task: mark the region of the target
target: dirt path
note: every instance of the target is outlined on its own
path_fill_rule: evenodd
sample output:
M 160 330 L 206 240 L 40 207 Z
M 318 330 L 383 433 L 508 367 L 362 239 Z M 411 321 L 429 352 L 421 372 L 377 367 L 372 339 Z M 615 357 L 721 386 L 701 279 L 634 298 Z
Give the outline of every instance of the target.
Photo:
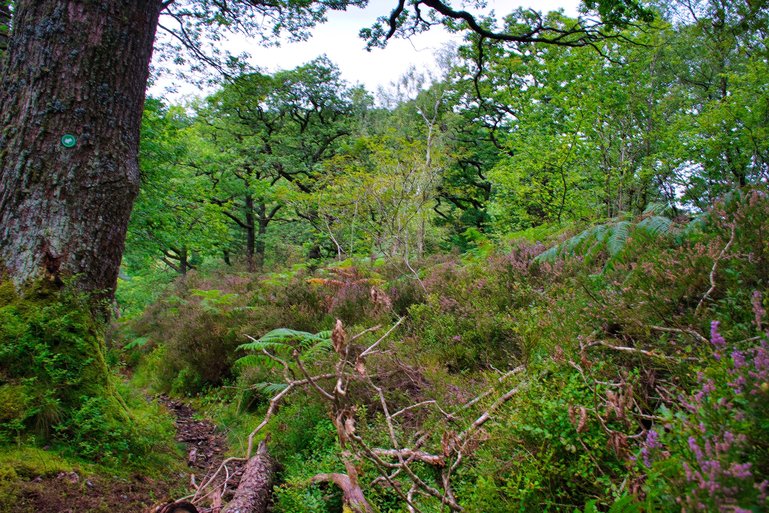
M 166 407 L 175 418 L 175 423 L 177 431 L 176 440 L 185 445 L 187 454 L 187 463 L 190 469 L 190 489 L 193 494 L 195 487 L 207 482 L 210 477 L 221 467 L 227 447 L 226 435 L 217 429 L 215 424 L 205 419 L 196 419 L 195 411 L 188 405 L 165 396 L 161 396 L 156 399 Z M 244 464 L 239 462 L 229 462 L 216 477 L 214 482 L 217 486 L 207 488 L 216 490 L 216 494 L 206 497 L 195 497 L 194 501 L 200 513 L 207 513 L 216 512 L 218 504 L 228 502 L 231 498 L 244 470 Z

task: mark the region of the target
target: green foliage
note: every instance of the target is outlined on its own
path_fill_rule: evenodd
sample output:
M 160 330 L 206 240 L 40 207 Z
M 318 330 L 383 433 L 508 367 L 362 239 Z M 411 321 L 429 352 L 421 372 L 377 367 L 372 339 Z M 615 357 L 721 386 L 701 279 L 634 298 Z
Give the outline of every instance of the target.
M 281 436 L 274 445 L 276 454 L 285 462 L 284 473 L 286 477 L 284 483 L 275 489 L 275 508 L 277 512 L 294 513 L 328 513 L 341 510 L 341 493 L 333 488 L 321 488 L 317 485 L 309 485 L 309 480 L 318 473 L 344 471 L 339 456 L 339 447 L 336 438 L 336 430 L 327 416 L 325 408 L 311 401 L 299 399 L 283 408 L 273 423 L 280 430 Z
M 31 288 L 24 297 L 17 296 L 11 283 L 6 282 L 1 285 L 5 299 L 0 308 L 0 339 L 5 341 L 0 350 L 0 364 L 3 389 L 13 404 L 4 416 L 3 430 L 19 431 L 37 428 L 44 437 L 50 434 L 51 428 L 77 407 L 81 394 L 96 397 L 109 396 L 112 392 L 104 356 L 103 338 L 104 328 L 95 318 L 87 298 L 75 292 L 66 290 L 59 293 Z
M 321 58 L 288 72 L 243 74 L 189 112 L 148 103 L 143 150 L 146 190 L 131 232 L 122 300 L 130 313 L 115 337 L 131 362 L 142 359 L 135 380 L 183 395 L 195 395 L 218 416 L 240 448 L 271 397 L 285 389 L 282 371 L 263 351 L 279 356 L 299 376 L 297 358 L 313 372 L 329 371 L 329 332 L 316 332 L 340 317 L 348 327 L 381 325 L 395 313 L 408 316 L 396 340 L 372 367 L 388 397 L 401 407 L 435 397 L 457 426 L 477 419 L 461 405 L 496 382 L 499 371 L 525 364 L 518 390 L 463 447 L 463 462 L 452 474 L 454 493 L 468 512 L 546 511 L 635 513 L 642 511 L 765 509 L 761 489 L 767 477 L 765 387 L 755 360 L 764 348 L 769 271 L 767 177 L 766 7 L 758 4 L 702 0 L 682 8 L 659 4 L 656 26 L 641 28 L 625 22 L 651 16 L 639 2 L 586 2 L 620 33 L 592 47 L 498 44 L 473 36 L 445 63 L 440 78 L 411 72 L 382 96 L 383 108 L 374 108 L 367 93 L 344 85 L 335 66 Z M 310 393 L 287 402 L 266 429 L 283 468 L 276 494 L 275 511 L 333 511 L 341 508 L 338 490 L 309 483 L 317 472 L 342 472 L 336 438 L 324 404 Z M 23 378 L 0 382 L 2 437 L 10 442 L 39 417 L 56 425 L 60 403 L 35 394 Z M 357 395 L 359 431 L 374 443 L 388 444 L 377 399 Z M 517 32 L 543 24 L 565 30 L 579 22 L 557 12 L 541 17 L 520 9 L 507 19 L 504 29 Z M 166 290 L 151 290 L 162 258 L 199 268 Z M 120 445 L 104 434 L 100 403 L 84 401 L 81 424 L 105 448 Z M 415 408 L 403 414 L 400 435 L 435 432 L 443 420 Z M 364 492 L 381 511 L 404 511 L 402 499 L 390 489 L 364 485 Z M 711 318 L 732 344 L 715 359 L 706 340 Z M 207 273 L 219 258 L 270 274 Z M 717 461 L 722 472 L 707 495 L 693 472 L 705 476 L 705 461 Z M 414 463 L 415 473 L 439 489 L 439 470 Z M 740 356 L 753 356 L 754 374 L 738 375 Z M 360 458 L 367 483 L 381 471 Z M 431 498 L 416 497 L 421 511 L 438 511 Z M 708 444 L 723 448 L 718 457 L 702 460 Z M 740 376 L 753 388 L 749 395 L 734 389 Z M 435 256 L 441 248 L 459 248 L 462 254 Z M 30 417 L 34 402 L 48 413 Z M 479 411 L 491 406 L 491 397 L 475 404 Z M 92 451 L 85 438 L 79 438 L 79 451 Z
M 631 249 L 628 245 L 632 242 L 636 244 L 646 243 L 656 238 L 665 237 L 672 233 L 674 227 L 672 221 L 665 217 L 652 215 L 635 222 L 624 219 L 615 219 L 606 223 L 595 225 L 564 241 L 555 245 L 543 252 L 534 259 L 534 263 L 554 262 L 557 258 L 572 257 L 581 257 L 587 265 L 592 265 L 594 262 L 604 260 L 604 271 L 611 269 L 616 264 L 627 260 Z
M 626 495 L 612 504 L 607 513 L 640 513 L 641 509 L 632 496 Z M 593 500 L 587 503 L 583 511 L 575 510 L 575 513 L 597 513 L 600 511 L 597 506 L 597 501 Z
M 126 404 L 124 397 L 128 392 L 116 389 L 116 381 L 107 368 L 104 358 L 104 327 L 92 309 L 97 307 L 82 294 L 65 288 L 60 291 L 30 288 L 24 296 L 17 295 L 10 283 L 2 283 L 3 304 L 0 308 L 0 337 L 4 342 L 0 351 L 0 443 L 38 442 L 53 442 L 58 449 L 70 455 L 114 466 L 122 465 L 131 468 L 152 467 L 153 455 L 168 451 L 166 447 L 171 437 L 170 423 L 161 420 L 160 411 L 150 409 L 143 399 Z
M 55 428 L 63 434 L 67 442 L 66 451 L 83 458 L 110 466 L 126 465 L 130 467 L 150 469 L 157 465 L 168 463 L 164 456 L 177 456 L 169 447 L 174 431 L 172 420 L 164 417 L 158 408 L 153 409 L 144 404 L 134 402 L 136 408 L 130 411 L 126 411 L 122 417 L 116 417 L 112 403 L 103 397 L 89 397 L 83 396 L 79 407 L 66 420 Z
M 622 475 L 624 468 L 621 460 L 609 446 L 607 436 L 600 423 L 594 420 L 587 420 L 584 426 L 579 426 L 573 415 L 575 407 L 592 404 L 594 392 L 577 373 L 562 371 L 550 377 L 530 384 L 516 399 L 507 412 L 489 432 L 491 441 L 477 453 L 478 462 L 463 482 L 469 497 L 470 510 L 479 512 L 530 511 L 541 506 L 546 510 L 558 510 L 560 505 L 579 504 L 594 494 L 605 497 L 611 486 L 612 478 Z

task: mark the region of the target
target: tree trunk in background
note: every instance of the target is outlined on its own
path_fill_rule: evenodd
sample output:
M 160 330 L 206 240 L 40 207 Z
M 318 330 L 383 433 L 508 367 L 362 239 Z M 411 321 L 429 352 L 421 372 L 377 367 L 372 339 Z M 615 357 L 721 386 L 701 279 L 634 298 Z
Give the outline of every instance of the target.
M 260 272 L 263 271 L 265 258 L 266 246 L 265 238 L 268 224 L 272 220 L 267 215 L 265 203 L 260 203 L 257 209 L 258 230 L 256 236 L 255 251 L 256 259 L 255 264 L 256 270 Z
M 246 253 L 247 271 L 252 272 L 256 271 L 255 259 L 254 259 L 256 248 L 255 249 L 256 241 L 254 215 L 254 202 L 253 197 L 250 193 L 245 196 L 245 209 L 246 243 Z
M 18 0 L 14 13 L 13 28 L 0 81 L 0 266 L 19 288 L 43 278 L 58 282 L 74 275 L 78 288 L 111 296 L 114 292 L 131 208 L 139 187 L 138 150 L 140 123 L 154 36 L 161 7 L 161 0 Z M 66 147 L 73 141 L 63 136 L 75 136 L 74 147 Z

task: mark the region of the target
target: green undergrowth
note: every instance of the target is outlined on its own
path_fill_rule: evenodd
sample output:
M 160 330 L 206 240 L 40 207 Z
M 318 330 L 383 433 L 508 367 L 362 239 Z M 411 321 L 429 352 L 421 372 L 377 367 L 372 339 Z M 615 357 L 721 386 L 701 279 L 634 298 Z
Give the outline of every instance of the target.
M 395 428 L 403 441 L 423 432 L 449 439 L 493 405 L 496 397 L 515 386 L 515 391 L 465 448 L 463 459 L 450 478 L 458 502 L 467 512 L 560 511 L 765 511 L 769 476 L 769 419 L 764 406 L 769 399 L 769 317 L 769 234 L 765 227 L 769 204 L 765 191 L 745 189 L 725 198 L 695 222 L 664 220 L 657 211 L 607 221 L 584 228 L 547 229 L 495 244 L 478 239 L 473 255 L 436 255 L 411 265 L 416 272 L 393 263 L 348 262 L 314 270 L 300 269 L 266 278 L 192 273 L 139 315 L 117 326 L 112 344 L 135 370 L 136 384 L 190 398 L 229 433 L 233 455 L 243 455 L 247 439 L 284 383 L 282 366 L 254 358 L 237 361 L 247 354 L 240 346 L 279 327 L 313 333 L 332 329 L 338 317 L 350 336 L 378 324 L 386 329 L 403 316 L 404 321 L 382 346 L 373 366 L 392 410 L 434 399 L 451 415 L 449 420 L 434 411 L 404 415 Z M 257 439 L 269 434 L 271 450 L 282 465 L 274 511 L 295 513 L 339 511 L 341 499 L 335 487 L 310 482 L 317 473 L 344 472 L 339 442 L 329 415 L 330 405 L 309 388 L 290 396 Z M 348 399 L 355 404 L 356 431 L 373 446 L 389 446 L 379 398 L 363 387 L 352 387 Z M 370 485 L 382 471 L 365 458 L 355 460 L 365 480 L 364 493 L 380 512 L 406 512 L 404 500 L 388 486 Z M 310 353 L 301 345 L 295 347 L 312 373 L 333 370 L 336 354 L 328 348 Z M 427 485 L 440 488 L 439 469 L 415 462 L 414 470 Z M 442 510 L 434 497 L 417 495 L 417 507 L 426 512 Z M 356 340 L 355 352 L 373 342 L 383 330 Z M 496 383 L 501 373 L 522 366 L 511 383 Z M 465 410 L 463 405 L 491 387 L 494 393 Z M 433 440 L 423 448 L 439 455 L 446 449 Z
M 104 341 L 105 325 L 87 297 L 70 289 L 55 290 L 41 286 L 29 288 L 22 294 L 18 294 L 11 283 L 0 283 L 0 395 L 0 470 L 6 483 L 49 473 L 65 470 L 75 466 L 89 472 L 122 475 L 142 474 L 161 476 L 179 457 L 173 438 L 174 424 L 157 405 L 150 404 L 140 393 L 124 384 L 107 363 Z

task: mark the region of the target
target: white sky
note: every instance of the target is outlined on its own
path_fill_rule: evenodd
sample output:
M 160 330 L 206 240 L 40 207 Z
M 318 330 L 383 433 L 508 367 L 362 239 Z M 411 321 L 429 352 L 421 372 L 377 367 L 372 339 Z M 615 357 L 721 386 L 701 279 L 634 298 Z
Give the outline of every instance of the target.
M 440 27 L 435 27 L 408 40 L 398 39 L 391 40 L 385 48 L 366 52 L 364 41 L 358 37 L 359 29 L 372 26 L 378 16 L 388 15 L 395 4 L 394 0 L 370 0 L 366 9 L 352 8 L 344 12 L 331 11 L 328 15 L 328 21 L 314 29 L 312 37 L 307 41 L 295 43 L 285 43 L 280 47 L 265 48 L 255 43 L 251 44 L 247 42 L 231 43 L 233 54 L 246 49 L 252 56 L 252 63 L 268 72 L 292 69 L 325 53 L 340 68 L 343 78 L 352 84 L 362 83 L 370 92 L 376 92 L 379 86 L 385 86 L 402 75 L 413 65 L 418 69 L 432 66 L 435 52 L 448 42 L 453 41 L 461 42 L 461 34 L 450 34 Z M 563 8 L 567 15 L 576 16 L 578 0 L 487 0 L 488 8 L 496 13 L 498 17 L 505 15 L 520 6 L 545 12 Z M 199 87 L 180 85 L 176 80 L 164 79 L 149 89 L 151 95 L 164 96 L 174 102 L 179 102 L 191 96 L 212 91 L 201 91 Z M 164 93 L 171 82 L 176 84 L 178 92 L 174 94 Z

